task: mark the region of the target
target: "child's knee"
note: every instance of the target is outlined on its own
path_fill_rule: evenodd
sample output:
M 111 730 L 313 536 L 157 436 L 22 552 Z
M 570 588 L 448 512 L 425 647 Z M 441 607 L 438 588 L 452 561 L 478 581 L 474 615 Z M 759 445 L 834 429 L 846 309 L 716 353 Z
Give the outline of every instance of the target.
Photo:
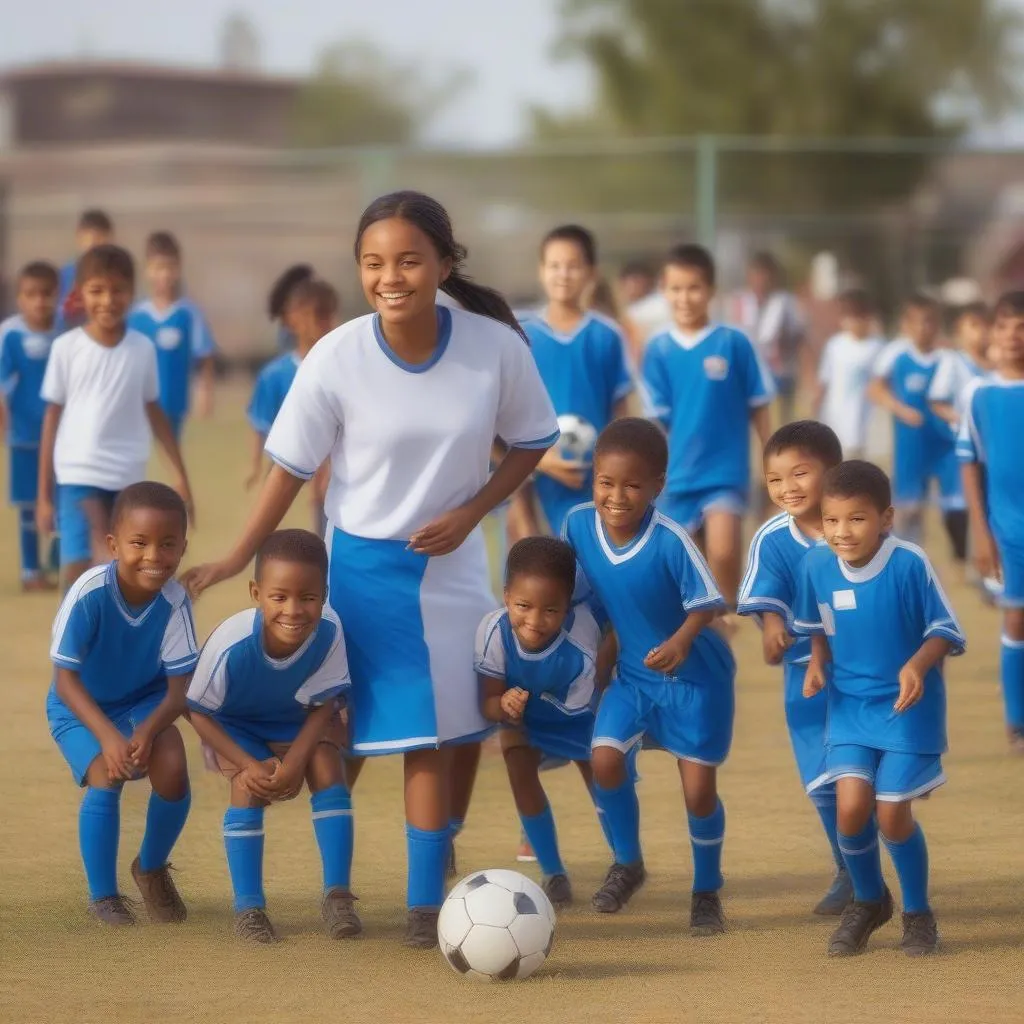
M 592 752 L 591 765 L 594 779 L 598 785 L 605 789 L 618 788 L 626 780 L 625 755 L 614 747 L 606 746 L 599 746 L 594 748 Z
M 119 790 L 123 784 L 119 781 L 114 782 L 110 779 L 103 755 L 97 755 L 90 764 L 85 774 L 84 785 L 96 789 Z
M 268 801 L 254 795 L 242 782 L 242 772 L 238 771 L 230 780 L 230 804 L 232 808 L 247 809 L 254 809 L 268 806 Z
M 1009 608 L 1004 610 L 1004 622 L 1003 627 L 1005 635 L 1010 639 L 1016 641 L 1024 641 L 1024 608 Z
M 914 831 L 915 825 L 910 800 L 902 802 L 878 802 L 876 811 L 880 831 L 885 838 L 894 842 L 905 842 Z
M 717 782 L 717 773 L 714 767 L 703 765 L 681 759 L 678 763 L 683 790 L 685 806 L 688 814 L 698 817 L 706 817 L 712 814 L 718 805 Z
M 311 792 L 317 792 L 335 785 L 345 784 L 345 777 L 341 753 L 338 747 L 327 740 L 319 742 L 314 749 L 307 766 L 306 775 L 307 783 Z
M 169 799 L 180 799 L 189 788 L 187 758 L 181 734 L 175 726 L 171 725 L 159 733 L 154 741 L 150 757 L 149 771 L 151 783 L 160 795 Z
M 840 832 L 846 835 L 854 835 L 863 830 L 875 812 L 875 803 L 873 787 L 867 782 L 857 778 L 840 778 L 837 783 L 836 791 L 837 799 L 837 824 Z

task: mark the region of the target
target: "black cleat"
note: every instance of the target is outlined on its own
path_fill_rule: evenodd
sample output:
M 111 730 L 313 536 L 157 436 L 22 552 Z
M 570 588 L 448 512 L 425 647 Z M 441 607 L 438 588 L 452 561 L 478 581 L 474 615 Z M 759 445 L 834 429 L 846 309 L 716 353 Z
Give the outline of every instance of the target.
M 693 935 L 703 937 L 725 933 L 725 920 L 720 898 L 717 890 L 708 892 L 693 892 L 691 898 L 690 930 Z
M 642 886 L 646 878 L 646 873 L 643 862 L 632 865 L 614 864 L 610 868 L 602 887 L 592 896 L 592 906 L 600 913 L 614 913 L 622 909 L 630 899 Z
M 847 905 L 853 898 L 852 882 L 848 872 L 845 868 L 840 868 L 835 875 L 832 883 L 826 893 L 814 908 L 814 914 L 821 916 L 840 916 Z
M 439 915 L 439 911 L 414 908 L 408 911 L 407 928 L 404 943 L 408 947 L 420 949 L 429 949 L 437 947 L 438 943 L 437 925 Z
M 915 957 L 937 953 L 939 945 L 939 937 L 936 921 L 933 913 L 929 911 L 912 913 L 903 913 L 902 917 L 903 929 L 903 935 L 900 946 L 908 956 Z
M 564 874 L 555 874 L 544 879 L 541 886 L 555 910 L 562 910 L 573 903 L 573 895 L 569 878 Z
M 850 956 L 859 954 L 864 950 L 872 933 L 889 921 L 893 915 L 893 902 L 891 892 L 886 887 L 882 900 L 869 902 L 855 900 L 847 905 L 842 914 L 840 923 L 830 939 L 828 950 L 828 956 Z

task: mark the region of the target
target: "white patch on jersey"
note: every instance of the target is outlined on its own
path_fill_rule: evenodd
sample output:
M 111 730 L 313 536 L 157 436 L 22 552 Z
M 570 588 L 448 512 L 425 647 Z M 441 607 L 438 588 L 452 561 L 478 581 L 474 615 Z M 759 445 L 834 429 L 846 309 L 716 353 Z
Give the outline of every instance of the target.
M 155 340 L 158 347 L 163 350 L 174 350 L 181 344 L 182 338 L 182 333 L 180 329 L 171 326 L 169 327 L 160 327 L 156 332 Z
M 26 357 L 35 360 L 40 360 L 44 359 L 48 356 L 51 345 L 51 340 L 44 335 L 34 334 L 28 334 L 22 337 L 22 348 Z
M 729 370 L 729 361 L 720 356 L 715 355 L 706 357 L 703 362 L 704 371 L 708 379 L 714 381 L 723 381 L 727 378 Z
M 836 632 L 834 615 L 831 606 L 826 603 L 819 603 L 818 608 L 823 628 L 827 636 L 834 636 Z
M 923 393 L 928 383 L 928 378 L 925 374 L 913 373 L 907 376 L 905 380 L 905 385 L 908 392 L 914 394 Z
M 836 611 L 849 610 L 855 610 L 857 606 L 855 592 L 850 589 L 844 590 L 834 591 L 832 597 L 832 606 Z

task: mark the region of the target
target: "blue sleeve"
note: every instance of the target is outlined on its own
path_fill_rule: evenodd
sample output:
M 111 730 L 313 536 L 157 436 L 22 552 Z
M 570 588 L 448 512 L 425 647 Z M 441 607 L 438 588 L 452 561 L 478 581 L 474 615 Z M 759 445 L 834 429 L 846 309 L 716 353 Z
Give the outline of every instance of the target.
M 18 369 L 15 362 L 14 345 L 14 332 L 7 332 L 0 340 L 0 394 L 7 396 L 12 393 L 18 382 Z
M 966 639 L 951 605 L 926 556 L 922 554 L 915 562 L 915 568 L 912 579 L 915 587 L 923 597 L 923 640 L 933 637 L 941 637 L 951 644 L 951 654 L 958 655 L 965 651 Z
M 762 360 L 753 342 L 745 335 L 740 335 L 742 341 L 739 347 L 744 386 L 748 407 L 756 408 L 770 403 L 775 394 L 775 385 L 769 370 Z
M 76 600 L 69 595 L 68 603 L 59 610 L 54 626 L 50 655 L 52 662 L 57 666 L 78 672 L 94 643 L 98 622 L 96 603 L 89 596 Z
M 826 635 L 827 631 L 823 616 L 822 609 L 817 600 L 809 557 L 805 558 L 799 571 L 794 604 L 792 629 L 795 634 L 804 635 Z
M 658 420 L 664 424 L 668 425 L 672 411 L 672 389 L 666 361 L 658 338 L 648 345 L 643 358 L 641 378 L 641 393 L 645 417 Z
M 278 410 L 275 407 L 271 384 L 268 374 L 263 370 L 257 377 L 252 396 L 247 409 L 247 417 L 250 424 L 256 432 L 265 435 L 269 433 Z
M 688 612 L 725 609 L 726 605 L 704 557 L 685 531 L 681 529 L 671 531 L 678 541 L 674 546 L 673 573 L 684 608 Z
M 794 617 L 793 607 L 795 595 L 794 578 L 777 545 L 772 542 L 772 534 L 758 533 L 751 544 L 748 559 L 748 565 L 740 587 L 737 611 L 742 615 L 771 612 L 783 617 L 787 625 L 791 630 Z
M 206 319 L 197 306 L 190 306 L 191 322 L 190 338 L 192 358 L 197 362 L 216 355 L 216 346 L 213 336 Z

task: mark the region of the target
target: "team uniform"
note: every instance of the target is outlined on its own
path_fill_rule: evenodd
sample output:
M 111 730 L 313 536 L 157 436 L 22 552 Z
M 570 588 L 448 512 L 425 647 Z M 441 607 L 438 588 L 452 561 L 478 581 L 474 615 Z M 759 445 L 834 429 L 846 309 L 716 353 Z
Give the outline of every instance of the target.
M 150 301 L 139 303 L 128 317 L 128 326 L 149 338 L 156 347 L 159 382 L 159 403 L 171 423 L 175 437 L 179 439 L 190 405 L 192 369 L 195 363 L 213 357 L 217 351 L 208 325 L 197 305 L 182 297 L 161 311 Z
M 524 318 L 523 323 L 542 380 L 549 393 L 557 415 L 576 415 L 592 425 L 598 435 L 612 419 L 615 405 L 633 391 L 634 384 L 627 360 L 625 339 L 619 326 L 609 318 L 588 311 L 570 334 L 559 333 L 539 315 Z M 578 489 L 573 489 L 542 473 L 536 475 L 534 485 L 536 493 L 552 533 L 559 536 L 566 513 L 593 490 L 593 472 L 589 467 L 583 485 Z
M 675 328 L 652 339 L 645 352 L 642 377 L 647 415 L 660 421 L 668 429 L 670 457 L 665 493 L 659 505 L 667 517 L 692 531 L 699 528 L 708 510 L 724 510 L 740 516 L 746 511 L 750 481 L 749 440 L 751 410 L 770 403 L 775 393 L 773 380 L 749 338 L 735 329 L 713 324 L 691 336 Z
M 859 339 L 846 332 L 842 332 L 829 339 L 824 348 L 819 366 L 818 379 L 824 390 L 819 418 L 835 432 L 840 441 L 847 458 L 859 458 L 866 448 L 871 407 L 867 394 L 874 364 L 884 348 L 884 342 L 876 338 Z
M 35 524 L 35 509 L 38 494 L 39 450 L 45 403 L 40 394 L 54 336 L 53 332 L 37 332 L 29 330 L 20 316 L 13 316 L 0 323 L 0 389 L 9 413 L 8 433 L 9 455 L 9 501 L 19 512 L 21 575 L 22 581 L 36 578 L 40 570 L 38 539 Z
M 263 436 L 268 435 L 296 375 L 302 359 L 294 352 L 287 352 L 274 359 L 262 368 L 257 377 L 247 411 L 247 418 L 252 429 Z
M 958 423 L 962 422 L 972 384 L 987 377 L 989 372 L 973 360 L 967 353 L 957 350 L 942 350 L 938 364 L 929 386 L 928 401 L 952 405 L 958 416 Z
M 109 512 L 120 490 L 144 479 L 151 446 L 151 432 L 146 409 L 147 404 L 158 400 L 158 371 L 154 347 L 146 337 L 130 329 L 113 348 L 98 344 L 80 327 L 55 339 L 40 392 L 45 402 L 61 406 L 63 410 L 55 442 L 54 467 L 57 486 L 57 529 L 60 535 L 62 565 L 91 558 L 90 525 L 81 503 L 87 499 L 98 499 Z

